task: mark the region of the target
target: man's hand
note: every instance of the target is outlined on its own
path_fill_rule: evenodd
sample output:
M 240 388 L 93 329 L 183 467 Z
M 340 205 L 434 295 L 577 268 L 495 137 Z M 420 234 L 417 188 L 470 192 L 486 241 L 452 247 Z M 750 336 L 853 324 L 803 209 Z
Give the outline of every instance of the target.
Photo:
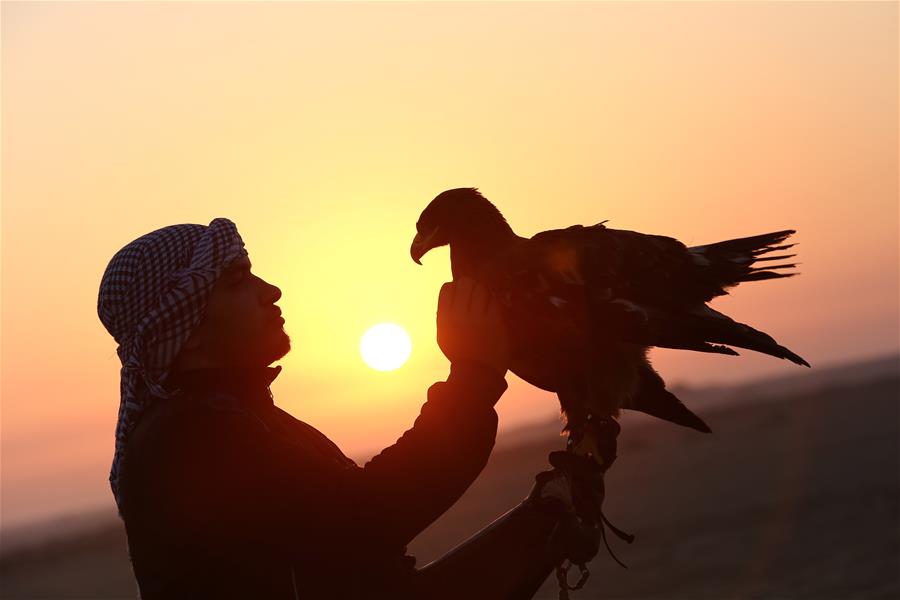
M 539 473 L 536 477 L 536 484 L 531 495 L 546 499 L 553 499 L 564 512 L 575 514 L 583 521 L 589 524 L 597 524 L 601 519 L 601 509 L 605 494 L 604 475 L 616 459 L 617 438 L 620 431 L 620 425 L 612 418 L 593 418 L 586 421 L 579 429 L 583 440 L 589 438 L 591 445 L 598 453 L 597 457 L 581 456 L 571 451 L 553 451 L 547 457 L 554 470 Z
M 534 500 L 552 501 L 558 512 L 573 514 L 591 524 L 598 522 L 604 495 L 603 469 L 591 459 L 579 456 L 567 451 L 554 451 L 548 457 L 554 469 L 536 474 L 535 483 L 530 496 Z
M 452 362 L 463 360 L 470 360 L 478 362 L 504 375 L 508 369 L 509 352 L 507 335 L 499 304 L 488 289 L 469 278 L 461 278 L 455 282 L 448 282 L 443 285 L 439 294 L 437 314 L 437 342 L 445 356 Z

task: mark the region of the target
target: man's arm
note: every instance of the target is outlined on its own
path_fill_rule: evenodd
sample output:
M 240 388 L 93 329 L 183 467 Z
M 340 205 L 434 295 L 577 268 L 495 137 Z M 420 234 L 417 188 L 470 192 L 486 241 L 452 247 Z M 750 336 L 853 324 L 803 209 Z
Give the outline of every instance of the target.
M 438 310 L 438 343 L 452 363 L 448 381 L 433 384 L 413 428 L 363 467 L 342 465 L 298 443 L 280 441 L 243 415 L 221 414 L 208 433 L 223 440 L 216 444 L 195 444 L 179 466 L 190 477 L 202 479 L 190 483 L 197 492 L 197 509 L 222 508 L 221 521 L 228 522 L 233 534 L 259 543 L 298 544 L 308 548 L 323 540 L 352 537 L 354 547 L 364 551 L 399 551 L 458 499 L 483 469 L 494 443 L 498 423 L 494 405 L 505 390 L 505 333 L 498 309 L 484 290 L 463 282 L 442 287 Z
M 374 458 L 357 474 L 358 480 L 349 485 L 362 487 L 367 504 L 361 527 L 373 541 L 387 549 L 401 549 L 456 502 L 483 469 L 493 448 L 497 427 L 497 415 L 493 407 L 507 387 L 504 377 L 507 369 L 509 352 L 505 327 L 500 308 L 488 290 L 468 278 L 452 283 L 444 283 L 439 294 L 437 316 L 437 339 L 439 347 L 452 364 L 448 381 L 435 383 L 428 389 L 428 398 L 413 426 L 393 445 Z
M 493 448 L 497 429 L 497 415 L 493 406 L 507 387 L 505 380 L 495 372 L 476 362 L 460 361 L 453 364 L 447 381 L 433 384 L 428 391 L 428 398 L 413 426 L 394 444 L 372 459 L 358 474 L 358 480 L 351 484 L 362 488 L 372 511 L 367 529 L 389 546 L 402 548 L 456 502 L 483 469 Z

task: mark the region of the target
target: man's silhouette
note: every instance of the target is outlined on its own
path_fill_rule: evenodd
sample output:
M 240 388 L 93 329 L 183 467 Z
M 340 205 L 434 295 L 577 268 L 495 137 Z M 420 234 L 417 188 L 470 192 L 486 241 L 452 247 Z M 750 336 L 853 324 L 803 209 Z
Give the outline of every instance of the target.
M 432 569 L 416 570 L 405 546 L 455 502 L 483 469 L 493 446 L 498 422 L 494 406 L 507 387 L 505 376 L 508 351 L 500 315 L 489 294 L 466 280 L 443 285 L 438 302 L 438 344 L 451 362 L 449 378 L 431 386 L 415 424 L 396 442 L 361 468 L 319 431 L 276 407 L 268 387 L 282 367 L 269 367 L 291 349 L 277 302 L 282 292 L 255 275 L 234 223 L 220 217 L 207 226 L 186 224 L 156 230 L 126 245 L 111 259 L 101 282 L 98 304 L 99 318 L 117 342 L 122 365 L 120 410 L 110 482 L 126 531 L 133 568 L 142 598 L 429 598 L 508 594 L 524 579 L 529 588 L 543 581 L 553 564 L 542 549 L 558 517 L 546 509 L 518 517 L 515 527 L 502 527 Z M 515 558 L 494 590 L 474 580 L 489 558 L 501 560 L 506 548 Z

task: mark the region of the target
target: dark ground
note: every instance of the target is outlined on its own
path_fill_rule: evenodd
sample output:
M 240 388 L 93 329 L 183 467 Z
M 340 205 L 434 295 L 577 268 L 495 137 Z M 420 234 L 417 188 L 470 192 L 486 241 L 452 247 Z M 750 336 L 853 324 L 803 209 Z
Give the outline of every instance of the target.
M 573 600 L 593 598 L 893 598 L 900 598 L 900 379 L 896 373 L 868 380 L 802 390 L 714 409 L 706 402 L 700 413 L 716 433 L 708 436 L 640 416 L 625 416 L 617 461 L 608 475 L 605 511 L 614 524 L 638 537 L 630 547 L 614 537 L 610 542 L 629 570 L 618 567 L 603 549 L 591 564 L 592 576 L 585 590 L 573 593 Z M 111 520 L 88 533 L 5 555 L 0 563 L 0 594 L 4 598 L 134 598 L 135 592 L 120 526 Z M 485 472 L 457 505 L 415 541 L 410 550 L 423 566 L 519 502 L 529 491 L 534 473 L 546 469 L 546 453 L 563 446 L 556 423 L 511 435 L 512 446 L 501 440 Z M 535 598 L 556 599 L 555 581 L 548 581 Z

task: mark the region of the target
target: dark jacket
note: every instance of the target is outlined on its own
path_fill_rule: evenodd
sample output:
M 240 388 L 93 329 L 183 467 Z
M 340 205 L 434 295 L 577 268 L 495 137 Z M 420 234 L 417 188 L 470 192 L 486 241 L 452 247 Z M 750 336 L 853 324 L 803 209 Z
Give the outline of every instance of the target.
M 405 554 L 407 544 L 453 504 L 481 472 L 494 445 L 498 418 L 493 407 L 506 388 L 505 379 L 475 363 L 454 363 L 447 381 L 432 384 L 415 424 L 394 444 L 360 468 L 321 433 L 275 406 L 268 388 L 281 367 L 237 370 L 205 369 L 180 374 L 168 384 L 183 390 L 176 399 L 157 401 L 142 417 L 127 446 L 121 484 L 122 510 L 133 567 L 143 598 L 235 598 L 290 599 L 407 597 L 407 583 L 414 573 L 414 559 Z

